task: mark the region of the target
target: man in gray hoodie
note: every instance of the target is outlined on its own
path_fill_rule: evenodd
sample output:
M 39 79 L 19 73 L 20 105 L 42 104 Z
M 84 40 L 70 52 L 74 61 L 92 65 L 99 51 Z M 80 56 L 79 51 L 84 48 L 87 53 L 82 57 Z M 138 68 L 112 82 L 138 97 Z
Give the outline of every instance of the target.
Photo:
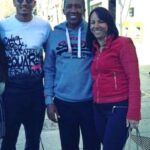
M 45 94 L 47 109 L 48 116 L 52 121 L 57 122 L 58 120 L 62 150 L 79 150 L 79 143 L 80 131 L 81 131 L 83 142 L 83 149 L 88 150 L 98 150 L 97 138 L 96 136 L 93 117 L 92 100 L 92 91 L 91 87 L 92 85 L 92 81 L 90 71 L 90 66 L 92 59 L 92 51 L 86 48 L 86 38 L 87 24 L 84 20 L 83 17 L 85 10 L 85 4 L 84 0 L 64 0 L 64 9 L 63 11 L 66 17 L 66 21 L 62 23 L 55 27 L 51 35 L 50 42 L 49 40 L 50 48 L 46 54 L 44 69 L 45 73 Z

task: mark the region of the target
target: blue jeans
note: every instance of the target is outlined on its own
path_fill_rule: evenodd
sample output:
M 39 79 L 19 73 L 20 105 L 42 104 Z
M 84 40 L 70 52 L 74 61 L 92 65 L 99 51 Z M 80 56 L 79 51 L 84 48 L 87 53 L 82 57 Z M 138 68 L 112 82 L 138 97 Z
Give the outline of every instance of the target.
M 128 101 L 122 101 L 122 102 L 103 104 L 94 104 L 94 112 L 96 129 L 98 136 L 99 140 L 103 145 L 103 150 L 122 150 L 126 142 L 128 135 L 128 129 L 126 126 L 126 117 L 128 109 Z
M 23 124 L 25 131 L 26 142 L 25 146 L 25 150 L 39 150 L 40 135 L 42 130 L 44 119 L 45 111 L 45 107 L 43 89 L 28 91 L 29 90 L 19 91 L 13 91 L 6 89 L 4 96 L 5 113 L 6 119 L 6 135 L 2 143 L 2 150 L 16 150 L 16 144 L 19 131 L 21 124 Z
M 0 94 L 0 138 L 4 137 L 5 133 L 5 121 L 4 108 L 2 97 Z
M 98 150 L 100 149 L 99 146 L 95 128 L 94 123 L 93 112 L 93 108 L 92 101 L 80 102 L 73 103 L 71 102 L 66 102 L 57 98 L 56 97 L 54 101 L 58 110 L 59 116 L 60 114 L 60 119 L 58 120 L 60 135 L 62 150 L 79 150 L 79 145 L 80 133 L 80 129 L 81 131 L 83 142 L 83 149 L 86 150 Z

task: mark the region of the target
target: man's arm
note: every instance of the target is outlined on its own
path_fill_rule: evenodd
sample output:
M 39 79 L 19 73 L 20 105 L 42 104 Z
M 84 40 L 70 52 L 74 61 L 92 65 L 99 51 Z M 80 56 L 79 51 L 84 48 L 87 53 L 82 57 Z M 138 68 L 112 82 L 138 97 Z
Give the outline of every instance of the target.
M 55 105 L 53 102 L 54 94 L 54 85 L 56 69 L 55 62 L 56 64 L 56 58 L 55 53 L 51 48 L 50 43 L 51 45 L 52 40 L 53 39 L 49 38 L 46 48 L 46 52 L 44 66 L 44 91 L 45 99 L 45 103 L 47 106 L 47 112 L 49 119 L 55 122 L 57 122 L 57 118 L 59 117 L 56 106 Z

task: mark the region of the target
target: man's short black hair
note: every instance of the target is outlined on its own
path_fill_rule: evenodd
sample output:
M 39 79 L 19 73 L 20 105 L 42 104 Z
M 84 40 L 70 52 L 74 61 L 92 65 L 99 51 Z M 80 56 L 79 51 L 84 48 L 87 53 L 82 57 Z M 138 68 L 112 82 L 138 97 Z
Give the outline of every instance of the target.
M 85 8 L 85 0 L 81 0 L 83 5 L 84 10 Z M 66 1 L 68 0 L 64 0 L 64 6 L 65 8 Z

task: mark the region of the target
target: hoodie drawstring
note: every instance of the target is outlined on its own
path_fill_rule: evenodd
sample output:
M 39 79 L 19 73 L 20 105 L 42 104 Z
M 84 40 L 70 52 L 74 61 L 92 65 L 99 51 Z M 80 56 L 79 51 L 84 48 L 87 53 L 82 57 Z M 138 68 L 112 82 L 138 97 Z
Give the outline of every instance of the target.
M 78 30 L 78 54 L 77 52 L 78 58 L 81 58 L 81 26 Z M 68 52 L 71 53 L 72 53 L 72 50 L 70 38 L 68 28 L 66 28 L 66 35 L 68 47 Z

